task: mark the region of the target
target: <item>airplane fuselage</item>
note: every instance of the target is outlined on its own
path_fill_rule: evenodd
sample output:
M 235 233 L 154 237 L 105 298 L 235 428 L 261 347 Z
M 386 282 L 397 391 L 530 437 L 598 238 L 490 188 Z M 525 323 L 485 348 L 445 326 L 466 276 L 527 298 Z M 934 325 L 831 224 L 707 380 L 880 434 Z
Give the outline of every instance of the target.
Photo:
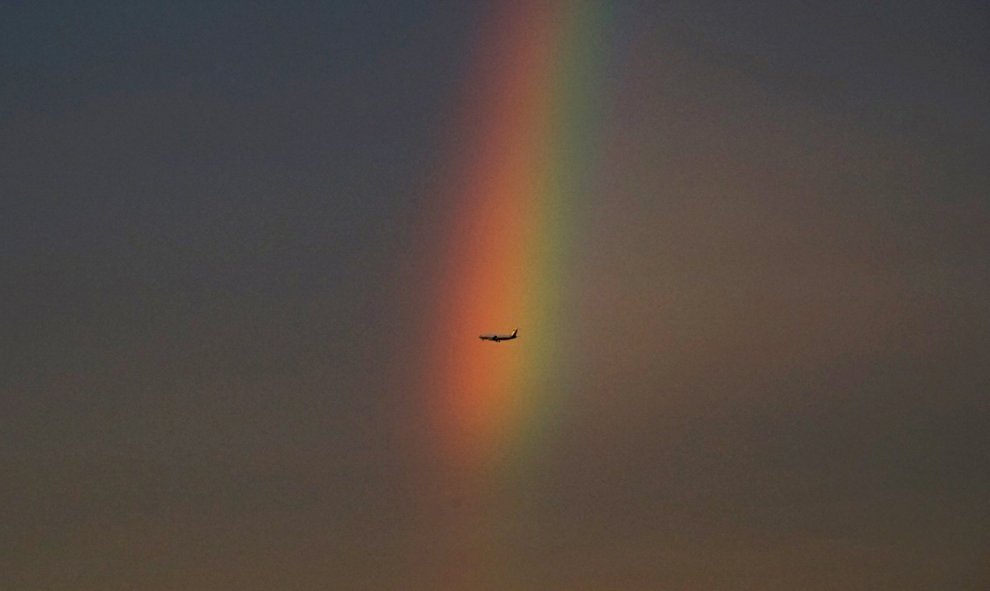
M 486 334 L 478 336 L 482 340 L 492 341 L 497 343 L 506 340 L 512 340 L 517 338 L 518 329 L 516 329 L 510 334 Z

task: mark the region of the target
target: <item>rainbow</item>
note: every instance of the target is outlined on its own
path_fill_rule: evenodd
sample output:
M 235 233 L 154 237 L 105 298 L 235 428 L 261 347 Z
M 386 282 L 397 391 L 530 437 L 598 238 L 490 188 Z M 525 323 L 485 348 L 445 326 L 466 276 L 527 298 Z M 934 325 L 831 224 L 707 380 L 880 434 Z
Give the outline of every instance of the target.
M 446 212 L 442 235 L 433 258 L 437 266 L 431 297 L 436 309 L 429 319 L 429 357 L 425 362 L 424 388 L 432 450 L 446 467 L 445 483 L 461 501 L 495 504 L 497 493 L 515 486 L 506 480 L 523 478 L 552 432 L 554 421 L 567 395 L 568 366 L 575 362 L 568 335 L 575 335 L 573 305 L 576 233 L 582 229 L 582 209 L 592 191 L 604 97 L 602 79 L 608 55 L 606 5 L 595 1 L 546 2 L 504 2 L 479 37 L 454 128 L 450 133 L 447 173 L 439 190 Z M 519 327 L 519 340 L 496 344 L 478 340 L 480 332 L 508 332 Z M 465 538 L 485 537 L 485 523 L 461 524 Z
M 435 260 L 441 268 L 434 283 L 435 314 L 430 319 L 431 358 L 427 360 L 426 388 L 437 427 L 437 438 L 444 451 L 468 462 L 497 462 L 534 428 L 541 407 L 552 403 L 550 390 L 558 390 L 566 373 L 568 322 L 568 296 L 576 287 L 569 281 L 574 263 L 570 254 L 580 227 L 581 203 L 588 198 L 593 171 L 597 125 L 603 101 L 600 78 L 607 55 L 603 34 L 606 11 L 599 2 L 507 2 L 481 36 L 453 142 L 454 170 L 441 189 L 451 210 Z M 478 342 L 477 335 L 484 332 L 508 332 L 519 327 L 519 341 L 497 344 Z

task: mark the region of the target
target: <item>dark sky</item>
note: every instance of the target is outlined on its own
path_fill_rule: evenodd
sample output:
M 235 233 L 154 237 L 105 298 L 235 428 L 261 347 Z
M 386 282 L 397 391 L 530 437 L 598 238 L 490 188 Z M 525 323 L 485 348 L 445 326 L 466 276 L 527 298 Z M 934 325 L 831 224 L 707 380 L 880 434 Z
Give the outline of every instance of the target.
M 586 204 L 572 326 L 586 336 L 567 365 L 576 372 L 519 521 L 495 524 L 469 513 L 486 509 L 431 483 L 420 385 L 423 316 L 438 275 L 431 264 L 451 199 L 432 192 L 447 170 L 474 55 L 496 3 L 456 2 L 13 2 L 0 5 L 0 585 L 12 589 L 437 589 L 456 579 L 442 551 L 475 524 L 494 543 L 483 574 L 468 578 L 493 589 L 986 589 L 990 582 L 990 8 L 977 1 L 701 1 L 610 3 L 608 105 L 602 112 L 598 194 Z

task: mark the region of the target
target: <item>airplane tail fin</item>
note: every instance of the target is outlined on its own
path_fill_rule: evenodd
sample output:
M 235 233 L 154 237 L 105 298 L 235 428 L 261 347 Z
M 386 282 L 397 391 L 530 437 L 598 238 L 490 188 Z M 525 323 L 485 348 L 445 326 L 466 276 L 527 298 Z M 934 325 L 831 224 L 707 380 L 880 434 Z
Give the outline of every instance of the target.
M 518 328 L 516 328 L 512 331 L 511 335 L 512 337 L 516 337 L 517 336 Z

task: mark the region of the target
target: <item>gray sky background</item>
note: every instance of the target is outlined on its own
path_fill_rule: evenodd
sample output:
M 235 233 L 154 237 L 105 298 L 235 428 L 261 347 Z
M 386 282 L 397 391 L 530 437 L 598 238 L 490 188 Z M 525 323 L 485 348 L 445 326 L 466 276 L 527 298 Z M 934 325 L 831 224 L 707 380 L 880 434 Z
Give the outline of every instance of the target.
M 16 2 L 0 5 L 0 585 L 13 589 L 436 589 L 448 580 L 435 554 L 455 539 L 421 500 L 450 494 L 433 488 L 419 442 L 426 435 L 413 376 L 421 359 L 420 327 L 430 291 L 433 238 L 445 231 L 442 200 L 429 190 L 444 168 L 473 49 L 490 16 L 490 5 L 470 2 L 303 3 Z M 599 196 L 587 203 L 572 324 L 583 336 L 554 440 L 526 502 L 526 519 L 501 525 L 492 589 L 985 589 L 990 581 L 990 176 L 990 10 L 980 1 L 616 3 Z M 475 506 L 454 499 L 446 510 L 468 528 Z

